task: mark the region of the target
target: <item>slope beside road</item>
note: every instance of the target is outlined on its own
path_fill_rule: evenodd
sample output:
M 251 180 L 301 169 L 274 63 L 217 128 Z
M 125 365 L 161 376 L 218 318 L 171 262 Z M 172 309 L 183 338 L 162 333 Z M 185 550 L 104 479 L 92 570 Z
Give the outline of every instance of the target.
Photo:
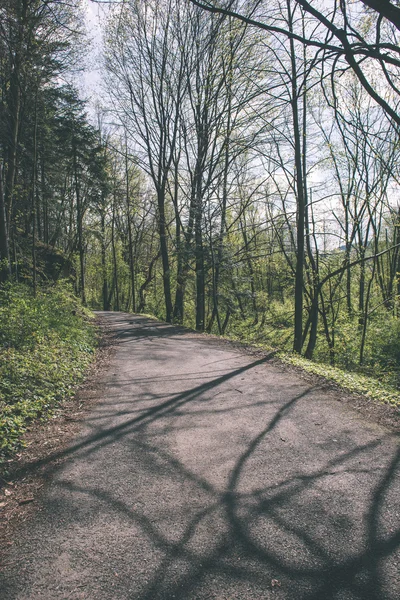
M 378 425 L 363 422 L 358 415 L 321 389 L 280 368 L 267 357 L 259 358 L 246 355 L 215 340 L 142 317 L 120 313 L 101 313 L 115 340 L 115 352 L 94 389 L 98 397 L 80 432 L 65 452 L 42 496 L 39 509 L 18 529 L 0 574 L 0 599 L 5 600 L 81 600 L 209 600 L 395 600 L 400 597 L 400 508 L 399 445 L 396 436 Z

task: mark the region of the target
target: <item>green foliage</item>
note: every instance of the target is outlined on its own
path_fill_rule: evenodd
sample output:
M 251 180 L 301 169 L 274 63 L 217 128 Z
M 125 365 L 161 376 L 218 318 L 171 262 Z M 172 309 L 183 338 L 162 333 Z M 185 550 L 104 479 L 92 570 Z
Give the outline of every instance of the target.
M 243 320 L 237 313 L 230 323 L 227 333 L 233 339 L 270 348 L 279 348 L 285 350 L 291 349 L 292 343 L 293 315 L 293 303 L 287 299 L 282 302 L 275 301 L 267 302 L 263 299 L 264 303 L 262 315 L 256 323 L 253 315 Z
M 334 382 L 344 389 L 354 393 L 362 394 L 381 403 L 386 403 L 400 408 L 400 393 L 395 389 L 379 381 L 375 378 L 364 375 L 359 373 L 349 372 L 325 364 L 315 363 L 297 355 L 280 353 L 279 356 L 284 362 L 300 367 L 306 371 L 325 378 Z
M 65 397 L 72 394 L 77 383 L 81 381 L 87 367 L 92 360 L 96 345 L 96 337 L 90 313 L 81 307 L 66 285 L 58 284 L 49 288 L 40 290 L 34 298 L 29 287 L 23 285 L 9 284 L 0 291 L 0 461 L 21 444 L 21 437 L 30 421 L 35 418 L 48 416 L 57 404 Z
M 342 313 L 336 323 L 335 330 L 335 366 L 329 365 L 330 356 L 323 330 L 320 330 L 313 362 L 292 353 L 292 326 L 293 304 L 287 299 L 284 303 L 272 302 L 267 308 L 264 322 L 256 324 L 249 318 L 245 320 L 233 319 L 227 333 L 229 338 L 252 344 L 269 351 L 273 348 L 278 349 L 278 355 L 283 361 L 300 367 L 307 371 L 335 382 L 344 389 L 367 396 L 379 402 L 400 406 L 400 321 L 383 308 L 381 314 L 376 313 L 368 326 L 363 364 L 359 365 L 360 344 L 362 329 L 356 316 L 351 318 L 346 314 Z
M 366 351 L 368 364 L 373 368 L 393 374 L 397 379 L 398 388 L 400 385 L 400 320 L 389 314 L 381 315 L 370 324 L 367 339 L 367 349 Z

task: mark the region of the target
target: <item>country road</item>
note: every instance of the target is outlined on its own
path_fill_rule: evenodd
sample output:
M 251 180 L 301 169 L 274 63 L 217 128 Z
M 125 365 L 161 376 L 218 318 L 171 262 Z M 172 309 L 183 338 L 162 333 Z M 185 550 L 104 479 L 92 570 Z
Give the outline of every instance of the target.
M 400 511 L 399 442 L 393 434 L 382 427 L 365 421 L 329 393 L 283 368 L 268 357 L 255 357 L 213 339 L 142 317 L 120 313 L 100 313 L 115 337 L 115 351 L 97 384 L 98 399 L 43 494 L 40 506 L 27 522 L 21 524 L 0 579 L 0 600 L 163 600 L 266 600 L 397 600 L 400 596 Z

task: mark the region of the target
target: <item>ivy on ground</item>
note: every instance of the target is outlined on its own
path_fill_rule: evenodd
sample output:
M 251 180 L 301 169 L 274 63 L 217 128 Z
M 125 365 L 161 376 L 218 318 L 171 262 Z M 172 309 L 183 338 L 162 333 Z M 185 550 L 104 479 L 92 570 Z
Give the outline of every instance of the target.
M 10 284 L 0 289 L 0 463 L 8 456 L 22 445 L 21 439 L 29 423 L 34 419 L 48 417 L 61 400 L 73 394 L 77 384 L 81 382 L 88 366 L 92 362 L 96 346 L 96 332 L 91 313 L 83 308 L 67 286 L 61 283 L 39 290 L 35 298 L 30 288 L 22 284 Z

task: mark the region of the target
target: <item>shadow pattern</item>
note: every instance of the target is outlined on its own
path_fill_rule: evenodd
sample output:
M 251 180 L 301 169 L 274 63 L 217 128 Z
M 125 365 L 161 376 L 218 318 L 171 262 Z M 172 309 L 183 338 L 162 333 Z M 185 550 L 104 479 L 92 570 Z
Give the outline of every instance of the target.
M 84 434 L 68 449 L 46 460 L 53 482 L 43 500 L 42 511 L 29 526 L 28 536 L 44 535 L 48 549 L 33 559 L 31 543 L 19 540 L 15 550 L 29 555 L 26 568 L 8 569 L 2 583 L 7 598 L 132 598 L 137 600 L 217 598 L 221 599 L 394 600 L 400 596 L 399 567 L 399 468 L 400 452 L 396 438 L 377 429 L 357 437 L 348 421 L 336 431 L 329 431 L 329 416 L 323 434 L 317 428 L 329 410 L 315 388 L 288 381 L 282 391 L 282 381 L 268 365 L 270 356 L 255 360 L 238 356 L 237 362 L 223 350 L 212 361 L 209 348 L 188 331 L 131 315 L 114 314 L 108 317 L 114 326 L 118 360 L 126 363 L 126 369 L 113 382 L 111 372 L 105 373 L 106 395 L 87 422 Z M 172 360 L 194 354 L 189 370 L 167 368 Z M 66 540 L 70 568 L 60 567 L 61 539 Z M 65 459 L 63 465 L 54 467 L 54 459 Z M 38 461 L 29 468 L 43 467 L 46 461 Z M 303 421 L 302 434 L 298 434 L 299 419 Z M 90 547 L 97 558 L 88 558 Z M 108 560 L 99 560 L 104 552 Z

